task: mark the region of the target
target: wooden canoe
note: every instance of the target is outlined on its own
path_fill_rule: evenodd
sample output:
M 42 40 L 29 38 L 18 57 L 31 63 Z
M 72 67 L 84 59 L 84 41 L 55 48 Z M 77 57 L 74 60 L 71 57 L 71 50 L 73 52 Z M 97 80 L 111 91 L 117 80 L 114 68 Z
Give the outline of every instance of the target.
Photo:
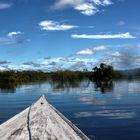
M 57 110 L 51 105 L 46 101 L 45 96 L 41 96 L 38 101 L 33 104 L 29 107 L 20 113 L 16 115 L 15 116 L 4 123 L 0 125 L 0 140 L 89 140 L 89 138 L 71 122 L 66 118 Z

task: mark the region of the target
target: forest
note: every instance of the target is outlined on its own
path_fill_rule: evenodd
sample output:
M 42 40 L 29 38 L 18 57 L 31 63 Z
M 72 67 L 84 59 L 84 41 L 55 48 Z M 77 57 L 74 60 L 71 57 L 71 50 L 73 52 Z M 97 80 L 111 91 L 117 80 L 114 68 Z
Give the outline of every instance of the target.
M 118 79 L 128 79 L 139 78 L 140 76 L 140 69 L 130 70 L 126 70 L 120 71 L 114 70 L 114 68 L 112 66 L 102 63 L 97 67 L 93 67 L 92 71 L 72 71 L 68 70 L 51 72 L 36 71 L 1 71 L 0 74 L 0 88 L 4 88 L 4 86 L 11 88 L 11 87 L 15 87 L 22 84 L 27 83 L 34 82 L 38 82 L 49 81 L 54 82 L 52 83 L 58 82 L 62 84 L 66 84 L 70 83 L 75 84 L 76 82 L 84 80 L 84 79 L 89 80 L 95 82 L 99 84 L 103 82 L 105 83 Z

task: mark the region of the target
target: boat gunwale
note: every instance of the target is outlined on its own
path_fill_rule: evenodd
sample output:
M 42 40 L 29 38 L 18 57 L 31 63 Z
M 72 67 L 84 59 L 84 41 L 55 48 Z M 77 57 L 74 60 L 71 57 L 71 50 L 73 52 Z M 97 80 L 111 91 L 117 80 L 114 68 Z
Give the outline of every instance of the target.
M 48 105 L 63 119 L 75 132 L 82 140 L 90 140 L 79 128 L 68 119 L 60 112 L 54 107 L 50 104 Z

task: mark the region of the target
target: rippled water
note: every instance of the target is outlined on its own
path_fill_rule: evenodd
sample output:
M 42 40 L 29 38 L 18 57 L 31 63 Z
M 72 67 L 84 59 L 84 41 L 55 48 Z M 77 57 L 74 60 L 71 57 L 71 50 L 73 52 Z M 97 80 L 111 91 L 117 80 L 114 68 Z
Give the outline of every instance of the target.
M 61 112 L 77 126 L 87 135 L 89 136 L 92 140 L 95 136 L 97 140 L 140 140 L 140 81 L 116 81 L 111 84 L 104 87 L 99 87 L 95 84 L 91 82 L 87 81 L 83 81 L 83 82 L 75 84 L 71 86 L 68 85 L 62 86 L 58 84 L 48 82 L 40 83 L 29 84 L 23 85 L 14 89 L 0 89 L 0 124 L 7 120 L 27 107 L 37 100 L 43 93 L 49 102 Z

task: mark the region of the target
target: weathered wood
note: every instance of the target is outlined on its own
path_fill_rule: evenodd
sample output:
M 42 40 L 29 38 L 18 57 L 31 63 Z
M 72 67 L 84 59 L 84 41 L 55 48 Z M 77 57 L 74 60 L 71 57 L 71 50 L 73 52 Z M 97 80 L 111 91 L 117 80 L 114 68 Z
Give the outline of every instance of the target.
M 0 140 L 89 140 L 89 138 L 85 135 L 73 124 L 66 118 L 57 110 L 47 102 L 44 96 L 41 96 L 39 100 L 28 108 L 23 111 L 4 123 L 0 125 Z

